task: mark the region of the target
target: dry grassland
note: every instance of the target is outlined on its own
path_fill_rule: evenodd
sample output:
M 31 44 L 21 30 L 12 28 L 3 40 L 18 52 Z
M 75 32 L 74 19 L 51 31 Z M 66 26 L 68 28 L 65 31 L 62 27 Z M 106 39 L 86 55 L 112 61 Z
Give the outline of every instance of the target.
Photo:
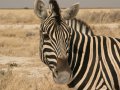
M 33 24 L 37 23 L 38 24 L 39 23 L 39 19 L 35 16 L 34 11 L 30 9 L 24 10 L 26 9 L 0 9 L 0 24 L 17 24 L 21 23 L 26 24 Z
M 20 9 L 13 9 L 15 10 L 7 9 L 1 9 L 0 12 L 0 90 L 69 90 L 66 85 L 58 85 L 53 82 L 51 73 L 47 67 L 40 61 L 39 56 L 39 25 L 40 21 L 35 15 L 33 11 L 34 10 L 26 9 L 28 10 Z M 120 38 L 120 9 L 81 9 L 78 14 L 76 18 L 81 19 L 87 22 L 91 27 L 96 35 L 102 35 Z

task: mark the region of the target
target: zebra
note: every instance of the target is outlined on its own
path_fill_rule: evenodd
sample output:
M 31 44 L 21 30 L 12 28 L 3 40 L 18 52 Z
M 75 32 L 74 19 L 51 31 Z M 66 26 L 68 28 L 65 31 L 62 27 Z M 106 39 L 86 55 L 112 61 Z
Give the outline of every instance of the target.
M 57 0 L 50 0 L 49 5 L 50 3 L 51 9 L 51 13 L 49 16 L 45 18 L 41 24 L 40 30 L 41 34 L 40 36 L 42 37 L 41 40 L 41 60 L 49 67 L 52 72 L 54 81 L 57 83 L 62 84 L 67 84 L 70 88 L 74 88 L 77 90 L 120 90 L 120 39 L 116 38 L 101 36 L 91 36 L 84 34 L 81 33 L 67 25 L 63 18 L 61 16 L 60 9 L 56 1 Z M 42 18 L 45 15 L 41 14 L 40 14 Z
M 62 15 L 61 15 L 63 19 L 64 19 L 67 24 L 75 30 L 77 30 L 77 31 L 87 35 L 91 35 L 89 36 L 93 35 L 92 36 L 94 35 L 92 30 L 90 26 L 85 22 L 83 20 L 79 20 L 74 17 L 77 15 L 77 14 L 79 10 L 79 4 L 77 3 L 78 4 L 74 4 L 70 7 L 61 12 Z M 35 0 L 34 7 L 34 11 L 37 16 L 38 17 L 42 20 L 43 20 L 47 17 L 48 17 L 49 14 L 48 13 L 44 3 L 42 0 Z M 40 14 L 43 14 L 44 17 L 41 17 Z M 50 11 L 49 12 L 50 14 Z

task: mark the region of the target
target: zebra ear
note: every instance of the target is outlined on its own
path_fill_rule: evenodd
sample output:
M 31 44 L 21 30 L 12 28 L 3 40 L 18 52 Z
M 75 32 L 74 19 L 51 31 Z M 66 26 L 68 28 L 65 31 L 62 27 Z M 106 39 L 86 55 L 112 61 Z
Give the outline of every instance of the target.
M 75 17 L 79 11 L 79 4 L 77 4 L 79 3 L 75 4 L 72 6 L 66 9 L 64 9 L 66 10 L 62 12 L 62 15 L 63 19 L 71 19 Z
M 34 11 L 37 16 L 41 19 L 43 19 L 43 20 L 47 18 L 48 14 L 47 15 L 47 10 L 43 1 L 41 0 L 35 0 L 34 5 Z

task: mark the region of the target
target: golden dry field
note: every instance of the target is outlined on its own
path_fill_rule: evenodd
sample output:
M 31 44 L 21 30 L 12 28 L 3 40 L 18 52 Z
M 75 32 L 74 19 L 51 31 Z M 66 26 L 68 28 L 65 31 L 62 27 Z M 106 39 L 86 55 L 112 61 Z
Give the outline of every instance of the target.
M 39 56 L 39 34 L 40 20 L 37 18 L 32 9 L 0 9 L 0 90 L 71 90 L 73 89 L 69 89 L 66 85 L 58 85 L 53 82 L 51 73 L 47 67 L 40 61 Z M 89 24 L 93 30 L 94 34 L 97 35 L 102 35 L 120 38 L 120 9 L 81 9 L 76 17 L 83 20 Z

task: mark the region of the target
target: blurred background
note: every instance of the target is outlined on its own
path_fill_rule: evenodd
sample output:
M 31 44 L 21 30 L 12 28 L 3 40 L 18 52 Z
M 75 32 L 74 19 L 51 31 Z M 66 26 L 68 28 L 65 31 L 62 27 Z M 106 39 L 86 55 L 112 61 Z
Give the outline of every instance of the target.
M 63 8 L 71 6 L 73 3 L 80 3 L 81 8 L 120 8 L 120 0 L 57 0 L 61 7 Z M 27 8 L 25 7 L 29 8 L 33 8 L 33 4 L 34 0 L 0 0 L 0 8 Z M 42 0 L 45 1 L 48 5 L 48 1 L 50 0 Z

